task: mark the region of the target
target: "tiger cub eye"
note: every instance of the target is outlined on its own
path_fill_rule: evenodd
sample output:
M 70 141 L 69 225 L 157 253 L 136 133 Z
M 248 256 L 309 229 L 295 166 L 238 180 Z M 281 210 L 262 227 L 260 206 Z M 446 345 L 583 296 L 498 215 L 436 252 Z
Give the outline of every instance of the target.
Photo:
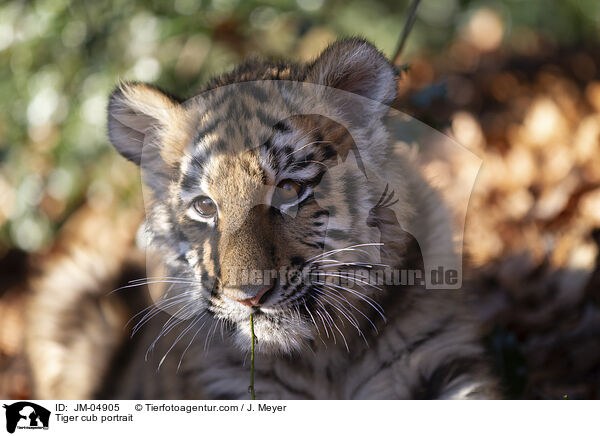
M 303 188 L 301 184 L 292 180 L 284 180 L 277 185 L 278 189 L 277 195 L 280 202 L 284 203 L 292 201 L 298 198 Z
M 203 217 L 209 218 L 215 215 L 217 211 L 217 207 L 213 200 L 206 196 L 202 196 L 195 199 L 193 206 L 197 213 Z

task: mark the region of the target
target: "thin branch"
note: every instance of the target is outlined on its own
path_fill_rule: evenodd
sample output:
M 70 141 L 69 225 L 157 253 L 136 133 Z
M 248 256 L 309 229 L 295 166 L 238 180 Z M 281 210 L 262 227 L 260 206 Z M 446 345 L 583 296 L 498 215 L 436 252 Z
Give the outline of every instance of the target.
M 255 400 L 254 376 L 255 368 L 255 340 L 256 342 L 254 330 L 253 314 L 250 315 L 251 339 L 251 361 L 250 380 L 250 384 L 249 389 L 251 396 L 251 400 Z
M 403 30 L 392 60 L 392 64 L 396 65 L 399 63 L 401 55 L 408 37 L 413 25 L 416 18 L 416 14 L 418 7 L 420 3 L 420 0 L 413 0 L 408 13 Z

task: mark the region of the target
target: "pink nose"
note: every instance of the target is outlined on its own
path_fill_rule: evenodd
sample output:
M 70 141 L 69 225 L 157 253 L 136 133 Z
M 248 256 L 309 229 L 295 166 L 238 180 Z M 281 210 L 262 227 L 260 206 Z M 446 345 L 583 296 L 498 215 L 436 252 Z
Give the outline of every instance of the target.
M 246 299 L 237 299 L 235 300 L 249 307 L 256 307 L 261 305 L 260 301 L 263 296 L 275 286 L 272 284 L 264 287 L 254 296 L 250 298 Z

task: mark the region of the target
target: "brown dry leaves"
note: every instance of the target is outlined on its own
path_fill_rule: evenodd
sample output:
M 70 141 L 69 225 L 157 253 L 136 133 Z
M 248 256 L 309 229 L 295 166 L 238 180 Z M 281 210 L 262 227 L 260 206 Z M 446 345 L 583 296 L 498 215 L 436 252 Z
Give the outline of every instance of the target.
M 600 223 L 600 82 L 597 78 L 597 66 L 590 55 L 583 53 L 556 53 L 525 59 L 500 51 L 487 55 L 463 42 L 456 42 L 450 52 L 433 62 L 417 59 L 417 69 L 409 72 L 400 89 L 407 102 L 414 102 L 415 93 L 423 92 L 421 74 L 436 81 L 446 77 L 446 93 L 424 107 L 412 106 L 415 116 L 437 126 L 481 158 L 483 162 L 470 200 L 464 239 L 468 268 L 469 286 L 477 300 L 476 307 L 493 335 L 514 339 L 525 363 L 526 382 L 514 396 L 533 398 L 597 398 L 600 392 L 600 269 L 599 265 Z M 461 162 L 449 162 L 444 168 L 446 180 L 460 180 Z M 507 362 L 500 362 L 506 377 L 518 368 L 505 368 Z M 444 193 L 452 198 L 454 189 L 465 189 L 457 183 Z M 504 351 L 501 344 L 496 351 L 501 361 Z M 456 52 L 462 60 L 454 63 Z

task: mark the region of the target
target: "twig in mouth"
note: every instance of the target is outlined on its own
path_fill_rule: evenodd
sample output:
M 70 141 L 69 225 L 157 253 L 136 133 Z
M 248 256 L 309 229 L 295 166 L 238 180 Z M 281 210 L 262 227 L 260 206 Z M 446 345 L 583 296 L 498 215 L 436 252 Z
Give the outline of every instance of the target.
M 253 314 L 250 315 L 251 339 L 251 358 L 250 381 L 249 392 L 251 395 L 251 400 L 255 400 L 254 374 L 255 368 L 255 344 L 256 340 L 254 330 Z

